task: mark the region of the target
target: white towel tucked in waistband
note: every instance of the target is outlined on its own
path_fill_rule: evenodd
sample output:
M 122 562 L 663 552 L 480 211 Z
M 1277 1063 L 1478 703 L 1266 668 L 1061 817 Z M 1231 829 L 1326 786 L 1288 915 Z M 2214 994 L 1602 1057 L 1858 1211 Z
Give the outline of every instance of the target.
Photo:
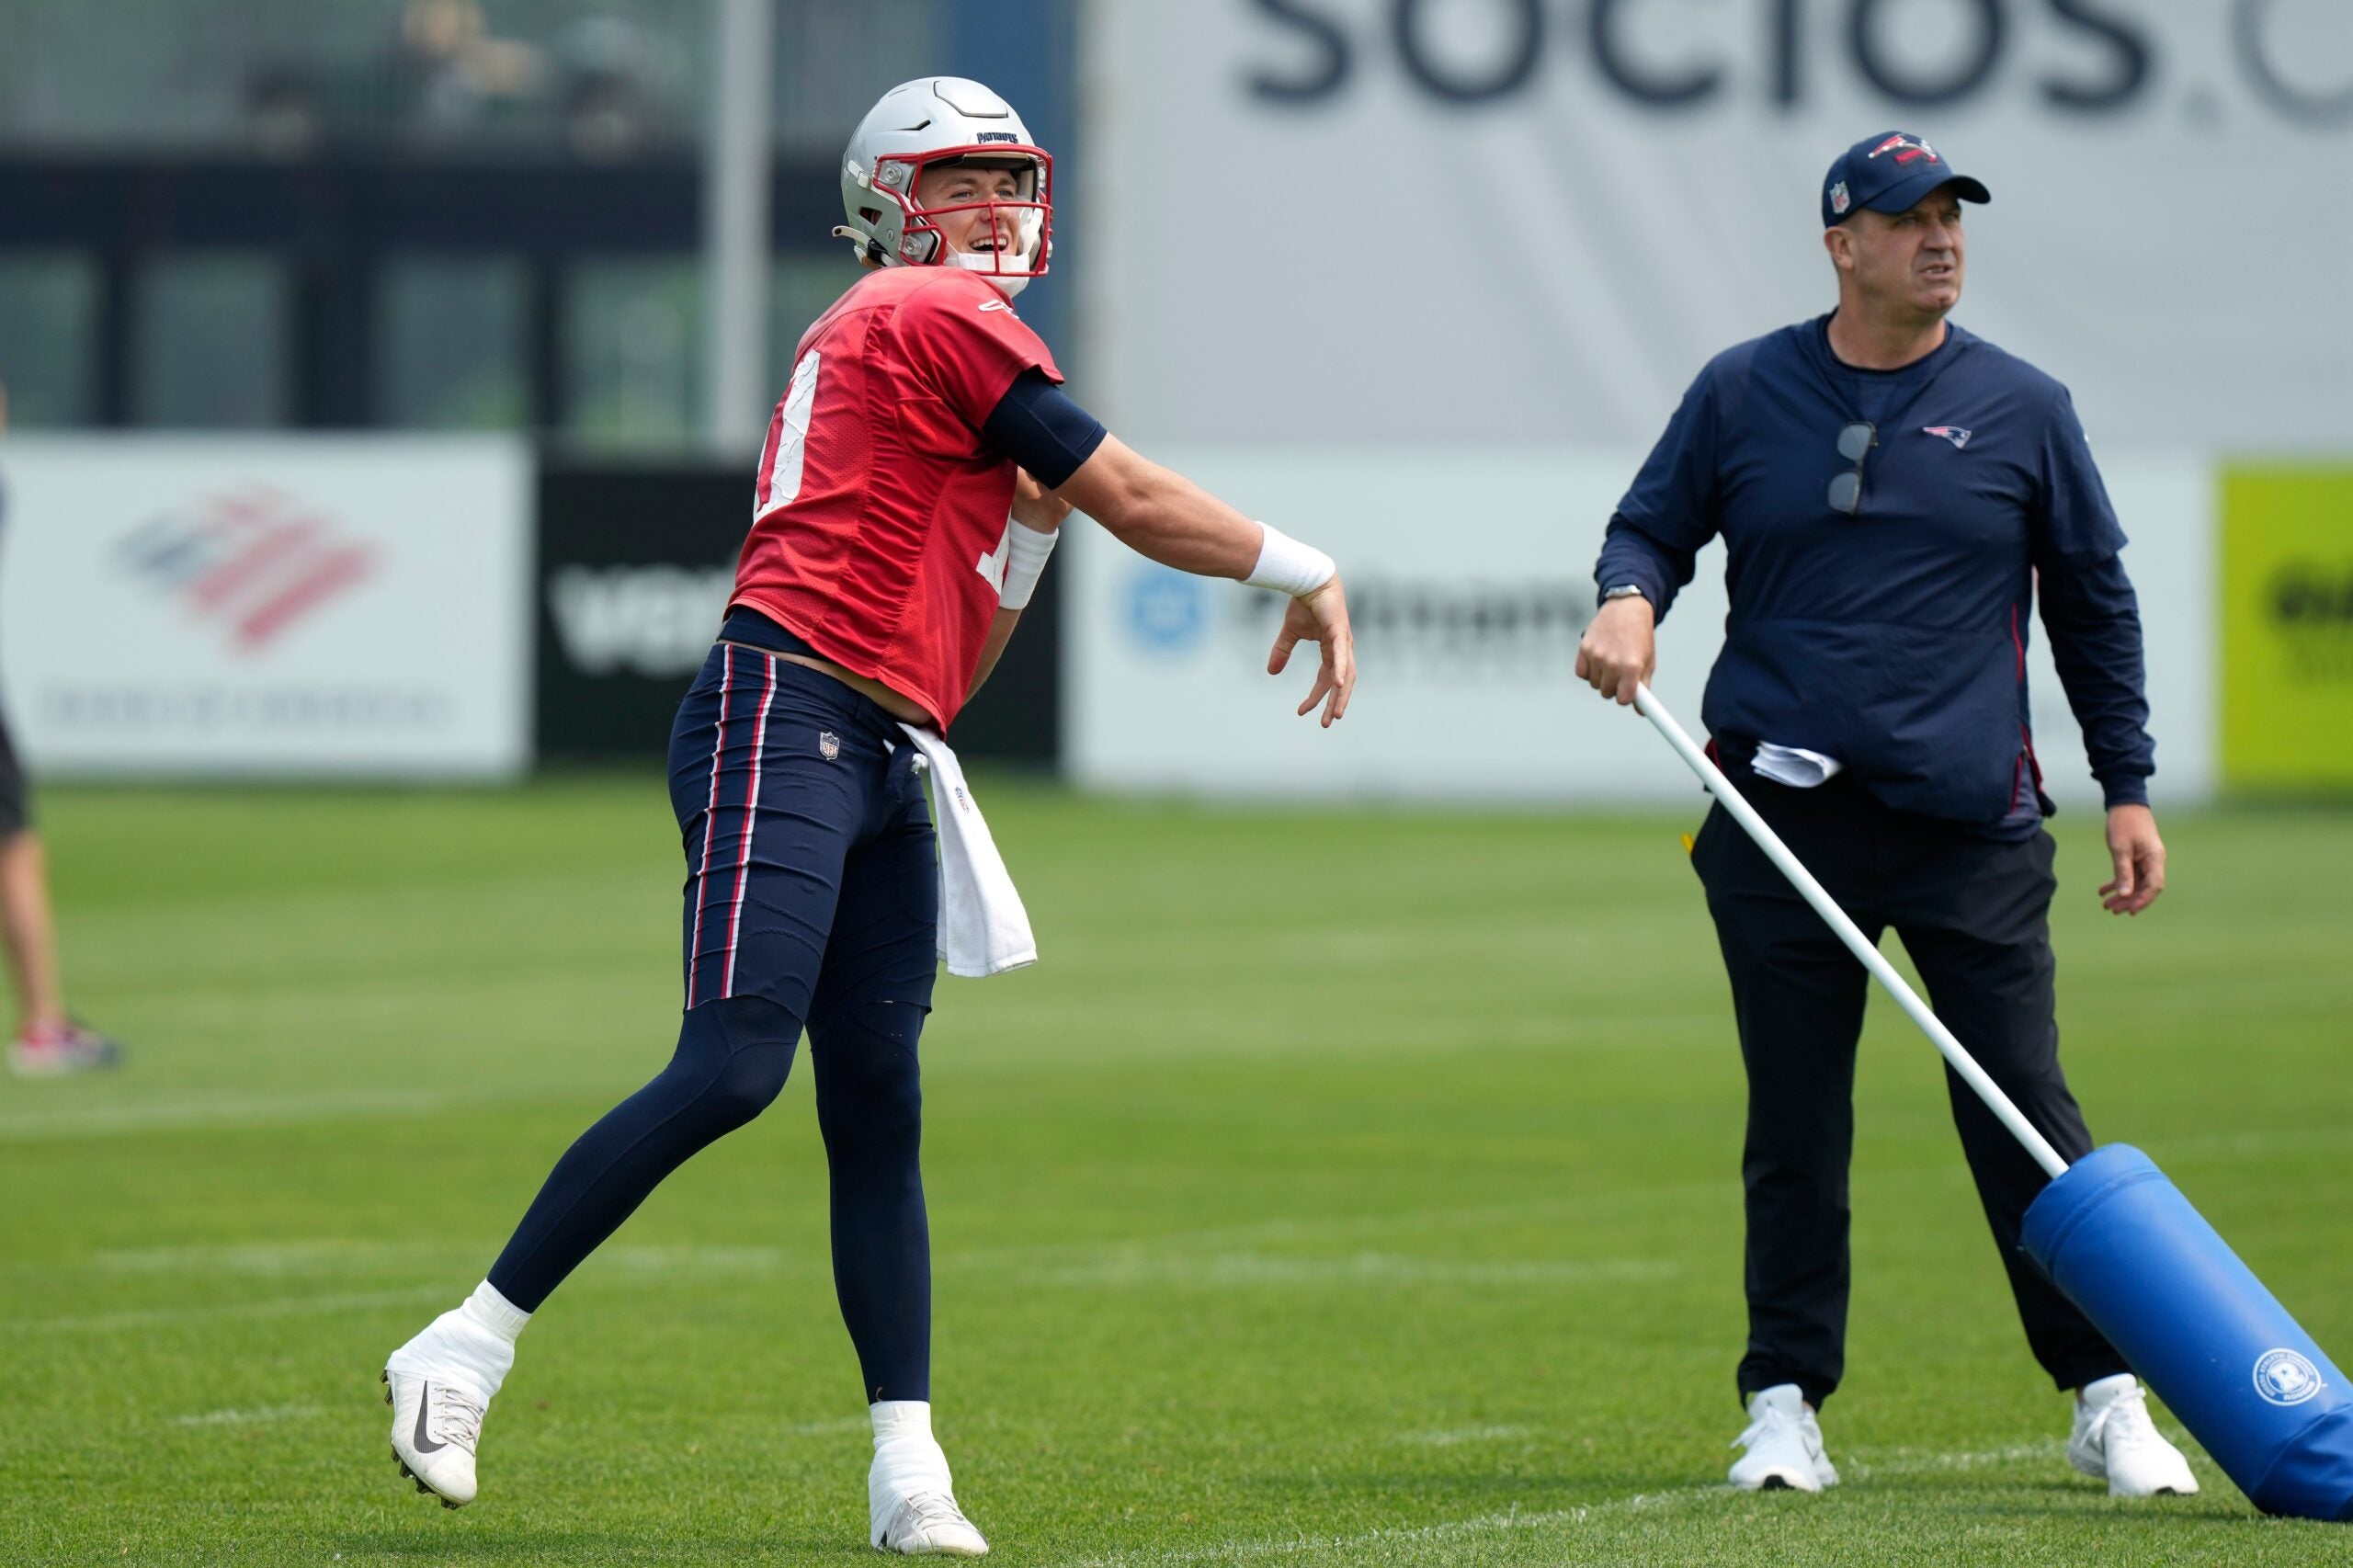
M 1836 759 L 1816 751 L 1764 742 L 1758 744 L 1751 765 L 1756 774 L 1785 786 L 1802 789 L 1816 788 L 1842 771 L 1845 765 Z
M 931 772 L 935 823 L 939 841 L 941 891 L 938 952 L 952 975 L 975 979 L 1033 964 L 1039 956 L 1027 913 L 951 749 L 940 735 L 903 722 L 902 727 Z

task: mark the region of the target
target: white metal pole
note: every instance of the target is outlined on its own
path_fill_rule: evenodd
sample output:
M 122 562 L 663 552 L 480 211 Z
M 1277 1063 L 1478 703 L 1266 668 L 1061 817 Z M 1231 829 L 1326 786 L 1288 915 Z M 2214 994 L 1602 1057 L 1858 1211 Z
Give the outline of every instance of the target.
M 1848 917 L 1645 686 L 1638 686 L 1635 704 L 1813 908 L 1927 1035 L 1938 1051 L 2052 1177 L 2066 1171 L 2067 1164 Z
M 716 77 L 703 180 L 706 375 L 705 445 L 715 453 L 735 453 L 757 444 L 773 392 L 766 386 L 769 251 L 770 89 L 774 68 L 774 0 L 712 0 Z

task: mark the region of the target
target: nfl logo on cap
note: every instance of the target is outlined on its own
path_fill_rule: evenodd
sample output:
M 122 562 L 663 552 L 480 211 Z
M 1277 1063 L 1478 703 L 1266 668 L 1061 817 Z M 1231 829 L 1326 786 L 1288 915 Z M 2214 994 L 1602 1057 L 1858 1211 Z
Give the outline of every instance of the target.
M 1833 212 L 1843 216 L 1849 209 L 1851 201 L 1847 184 L 1843 180 L 1835 183 L 1830 187 L 1829 199 Z

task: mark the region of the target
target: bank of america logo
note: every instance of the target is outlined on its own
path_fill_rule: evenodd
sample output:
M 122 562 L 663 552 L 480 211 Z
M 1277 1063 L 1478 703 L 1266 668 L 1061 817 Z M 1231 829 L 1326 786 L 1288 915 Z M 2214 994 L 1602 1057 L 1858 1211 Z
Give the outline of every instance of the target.
M 369 577 L 378 564 L 371 546 L 352 540 L 334 520 L 295 496 L 258 484 L 203 496 L 142 524 L 117 543 L 114 554 L 131 575 L 178 602 L 192 619 L 216 626 L 236 652 L 255 653 Z

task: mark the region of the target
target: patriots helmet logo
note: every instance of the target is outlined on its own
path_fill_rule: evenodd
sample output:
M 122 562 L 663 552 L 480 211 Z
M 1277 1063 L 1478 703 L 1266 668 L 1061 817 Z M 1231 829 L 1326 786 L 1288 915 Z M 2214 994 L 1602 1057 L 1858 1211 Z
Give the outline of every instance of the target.
M 1884 153 L 1894 153 L 1898 165 L 1906 165 L 1924 158 L 1930 163 L 1941 163 L 1940 157 L 1925 140 L 1897 132 L 1888 137 L 1867 155 L 1873 161 Z
M 1974 433 L 1970 429 L 1950 426 L 1933 426 L 1922 427 L 1925 433 L 1949 440 L 1958 449 L 1964 449 Z

